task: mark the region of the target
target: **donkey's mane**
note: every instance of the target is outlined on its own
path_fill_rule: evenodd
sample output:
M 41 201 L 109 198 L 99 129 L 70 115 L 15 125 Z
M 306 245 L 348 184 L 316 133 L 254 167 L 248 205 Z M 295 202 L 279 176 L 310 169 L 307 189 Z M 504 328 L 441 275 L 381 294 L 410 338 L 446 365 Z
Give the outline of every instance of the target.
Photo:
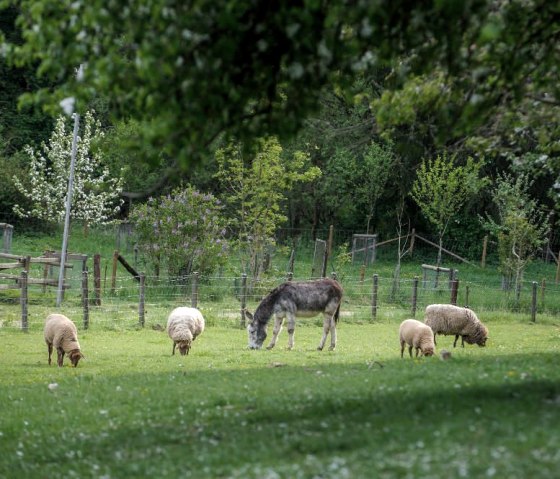
M 254 318 L 261 324 L 267 324 L 271 317 L 273 313 L 273 309 L 279 295 L 281 291 L 286 288 L 286 283 L 285 283 L 278 286 L 268 293 L 262 300 L 256 309 L 254 314 Z

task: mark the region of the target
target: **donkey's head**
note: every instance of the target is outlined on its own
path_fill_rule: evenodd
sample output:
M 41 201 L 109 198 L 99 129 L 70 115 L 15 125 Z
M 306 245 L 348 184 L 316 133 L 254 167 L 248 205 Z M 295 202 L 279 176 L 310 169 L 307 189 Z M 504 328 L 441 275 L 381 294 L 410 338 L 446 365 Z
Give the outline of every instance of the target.
M 248 349 L 261 349 L 267 335 L 266 330 L 266 326 L 258 321 L 254 317 L 249 311 L 245 311 L 246 318 L 248 319 L 247 327 L 248 337 Z

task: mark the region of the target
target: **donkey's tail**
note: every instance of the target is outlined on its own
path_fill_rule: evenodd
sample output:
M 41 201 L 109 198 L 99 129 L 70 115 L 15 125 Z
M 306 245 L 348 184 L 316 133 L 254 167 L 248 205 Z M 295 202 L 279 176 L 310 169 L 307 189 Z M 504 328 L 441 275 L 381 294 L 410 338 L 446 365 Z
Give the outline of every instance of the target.
M 337 324 L 339 319 L 340 311 L 340 306 L 341 302 L 340 301 L 334 315 L 335 324 Z

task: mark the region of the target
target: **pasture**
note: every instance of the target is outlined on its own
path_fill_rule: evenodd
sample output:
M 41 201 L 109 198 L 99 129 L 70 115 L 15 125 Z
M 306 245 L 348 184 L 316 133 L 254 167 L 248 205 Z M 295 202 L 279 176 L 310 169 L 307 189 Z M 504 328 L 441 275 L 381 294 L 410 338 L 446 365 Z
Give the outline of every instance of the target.
M 12 328 L 0 328 L 0 477 L 65 477 L 314 478 L 555 477 L 560 466 L 560 322 L 549 316 L 532 325 L 521 314 L 479 315 L 490 330 L 488 347 L 452 348 L 453 337 L 438 337 L 438 349 L 452 350 L 452 358 L 400 359 L 398 325 L 408 314 L 404 310 L 401 315 L 369 321 L 339 323 L 336 351 L 315 351 L 321 332 L 321 318 L 297 320 L 294 351 L 286 351 L 287 334 L 284 329 L 274 350 L 248 351 L 245 330 L 209 319 L 206 331 L 195 341 L 189 356 L 171 355 L 172 343 L 164 331 L 123 325 L 110 327 L 94 321 L 79 337 L 86 358 L 76 368 L 49 366 L 40 323 L 33 321 L 27 334 Z

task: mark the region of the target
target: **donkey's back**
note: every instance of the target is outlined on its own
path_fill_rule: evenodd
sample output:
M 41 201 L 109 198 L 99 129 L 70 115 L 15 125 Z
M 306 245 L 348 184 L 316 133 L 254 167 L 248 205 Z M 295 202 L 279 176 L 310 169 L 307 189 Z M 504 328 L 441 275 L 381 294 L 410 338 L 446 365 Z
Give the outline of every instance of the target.
M 337 313 L 342 298 L 343 291 L 340 285 L 335 281 L 331 279 L 324 279 L 312 281 L 286 282 L 279 286 L 276 290 L 276 294 L 273 294 L 274 298 L 273 313 L 280 316 L 283 312 L 292 313 L 298 316 L 314 316 L 320 313 L 326 313 L 332 316 Z M 338 320 L 338 313 L 335 319 Z

